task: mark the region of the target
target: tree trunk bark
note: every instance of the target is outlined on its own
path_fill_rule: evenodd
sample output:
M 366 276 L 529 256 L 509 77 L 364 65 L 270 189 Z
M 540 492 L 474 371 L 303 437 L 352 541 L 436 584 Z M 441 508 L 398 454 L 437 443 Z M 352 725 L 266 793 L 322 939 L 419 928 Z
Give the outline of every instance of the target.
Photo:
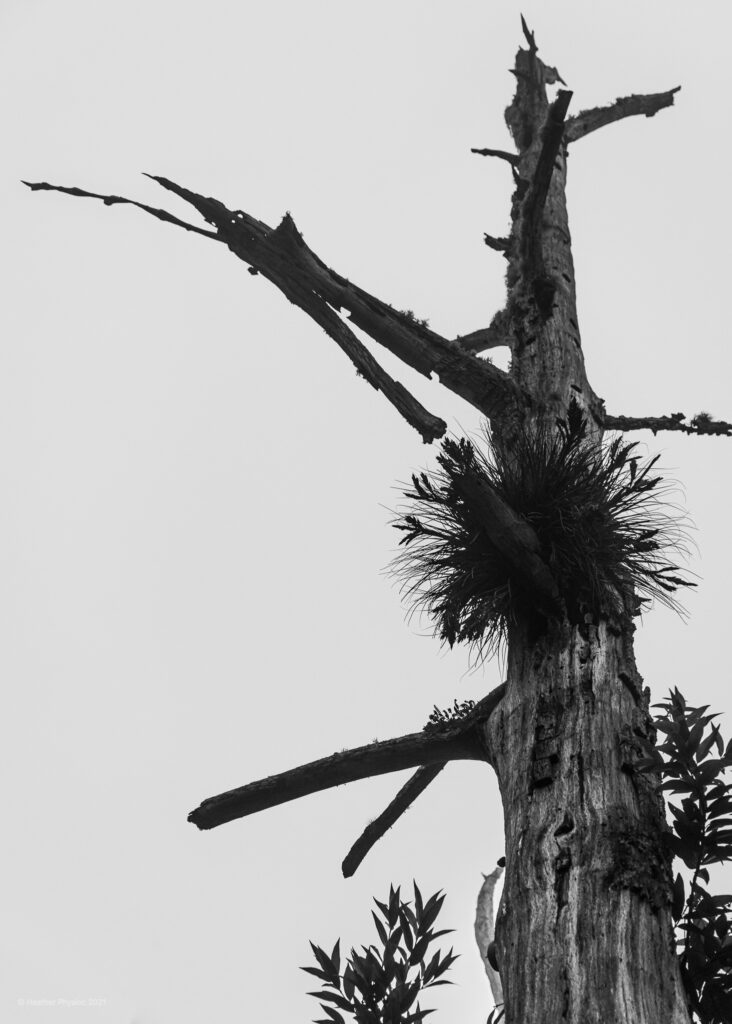
M 505 820 L 506 874 L 496 927 L 496 945 L 505 1001 L 505 1024 L 688 1024 L 690 1018 L 676 957 L 671 914 L 671 872 L 662 845 L 666 814 L 649 775 L 633 775 L 634 734 L 648 735 L 653 727 L 633 655 L 633 622 L 630 613 L 617 622 L 555 623 L 539 640 L 517 626 L 509 637 L 507 693 L 484 727 L 500 785 Z M 550 107 L 545 88 L 561 80 L 557 71 L 538 60 L 533 35 L 527 31 L 529 50 L 518 50 L 515 67 L 517 91 L 505 117 L 517 146 L 511 233 L 506 243 L 508 301 L 494 321 L 512 340 L 511 376 L 530 400 L 521 422 L 493 421 L 498 439 L 509 452 L 513 429 L 556 429 L 556 417 L 565 417 L 573 397 L 584 409 L 591 429 L 601 436 L 604 409 L 586 377 L 577 318 L 573 264 L 565 196 L 567 141 L 561 124 L 570 94 L 562 92 Z
M 634 663 L 630 638 L 614 626 L 602 623 L 577 627 L 566 624 L 534 644 L 520 633 L 510 641 L 507 694 L 486 725 L 502 796 L 506 841 L 506 876 L 496 927 L 496 942 L 508 1024 L 688 1024 L 690 1019 L 676 958 L 670 909 L 670 870 L 660 842 L 666 818 L 648 776 L 627 771 L 635 755 L 633 733 L 647 735 L 652 726 Z

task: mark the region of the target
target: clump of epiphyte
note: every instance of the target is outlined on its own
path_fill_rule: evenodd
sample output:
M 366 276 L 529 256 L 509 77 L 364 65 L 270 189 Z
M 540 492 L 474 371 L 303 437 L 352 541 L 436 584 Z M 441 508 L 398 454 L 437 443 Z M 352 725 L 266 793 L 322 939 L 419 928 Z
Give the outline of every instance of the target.
M 538 553 L 552 575 L 570 621 L 580 621 L 583 616 L 637 611 L 640 602 L 656 600 L 680 611 L 675 595 L 680 587 L 693 586 L 672 559 L 687 553 L 686 518 L 678 507 L 666 501 L 670 487 L 651 472 L 659 456 L 643 462 L 636 443 L 625 443 L 619 435 L 606 444 L 590 433 L 579 405 L 572 401 L 566 420 L 558 419 L 556 428 L 523 429 L 508 450 L 487 433 L 485 453 L 467 439 L 444 440 L 436 471 L 412 476 L 412 488 L 403 493 L 410 503 L 392 525 L 403 533 L 393 566 L 414 609 L 427 612 L 435 625 L 435 635 L 451 646 L 465 641 L 483 657 L 496 652 L 513 623 L 524 622 L 540 627 L 546 620 L 537 608 L 537 594 L 494 539 L 479 512 L 466 497 L 466 481 L 486 483 L 510 510 L 533 529 L 538 541 Z
M 435 704 L 428 720 L 423 729 L 427 732 L 439 731 L 464 721 L 475 709 L 476 702 L 470 699 L 460 702 L 455 697 L 452 707 L 441 709 Z

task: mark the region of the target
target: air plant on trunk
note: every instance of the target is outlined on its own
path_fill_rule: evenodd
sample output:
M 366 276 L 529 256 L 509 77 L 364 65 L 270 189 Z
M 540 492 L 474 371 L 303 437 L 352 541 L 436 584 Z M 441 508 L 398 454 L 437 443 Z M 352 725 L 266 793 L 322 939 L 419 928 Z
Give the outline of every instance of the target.
M 403 534 L 393 568 L 414 611 L 425 611 L 434 622 L 434 634 L 450 645 L 467 642 L 482 658 L 497 652 L 512 624 L 527 623 L 534 633 L 546 627 L 549 616 L 537 606 L 536 593 L 487 526 L 481 511 L 471 499 L 471 482 L 486 487 L 535 533 L 541 558 L 556 583 L 562 607 L 570 621 L 637 614 L 643 603 L 655 600 L 683 613 L 676 596 L 678 588 L 695 586 L 677 565 L 678 556 L 688 554 L 687 519 L 681 508 L 667 500 L 673 487 L 652 472 L 660 456 L 643 460 L 635 443 L 625 443 L 620 436 L 605 442 L 590 431 L 579 404 L 572 402 L 566 420 L 558 418 L 555 429 L 525 427 L 508 447 L 487 432 L 483 451 L 467 438 L 444 440 L 436 471 L 412 476 L 412 488 L 403 493 L 409 502 L 392 525 Z

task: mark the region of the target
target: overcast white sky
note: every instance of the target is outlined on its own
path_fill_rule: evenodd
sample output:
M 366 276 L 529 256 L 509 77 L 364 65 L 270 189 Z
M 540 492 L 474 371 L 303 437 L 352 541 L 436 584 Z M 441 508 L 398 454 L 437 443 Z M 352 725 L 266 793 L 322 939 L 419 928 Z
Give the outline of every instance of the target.
M 521 41 L 518 3 L 497 2 L 141 0 L 4 0 L 0 19 L 3 128 L 0 425 L 0 655 L 5 698 L 0 737 L 3 770 L 2 1021 L 90 1024 L 179 1024 L 304 1021 L 318 1014 L 299 966 L 310 962 L 308 942 L 370 942 L 370 898 L 415 877 L 424 890 L 447 889 L 443 926 L 456 927 L 455 987 L 435 990 L 443 1018 L 483 1024 L 491 996 L 471 937 L 475 895 L 503 849 L 499 794 L 487 766 L 451 765 L 346 882 L 339 863 L 366 822 L 381 811 L 405 777 L 368 780 L 199 834 L 185 816 L 204 797 L 339 749 L 420 728 L 434 704 L 481 696 L 501 680 L 495 663 L 469 675 L 465 653 L 443 653 L 417 623 L 407 624 L 397 591 L 382 571 L 396 542 L 388 524 L 398 482 L 435 459 L 381 396 L 365 385 L 328 337 L 224 248 L 124 208 L 24 189 L 21 177 L 122 194 L 196 218 L 138 172 L 158 173 L 273 224 L 289 209 L 312 248 L 344 275 L 451 336 L 485 326 L 503 302 L 503 261 L 481 239 L 506 229 L 512 180 L 506 165 L 470 155 L 470 146 L 509 147 L 503 116 L 514 83 L 507 70 Z M 729 16 L 722 7 L 655 0 L 596 3 L 524 1 L 522 8 L 546 58 L 574 90 L 573 111 L 628 94 L 684 86 L 674 109 L 615 125 L 576 144 L 570 155 L 569 198 L 583 342 L 591 381 L 614 414 L 711 413 L 731 419 L 730 371 Z M 637 639 L 639 667 L 659 700 L 671 686 L 721 712 L 723 734 L 732 735 L 729 671 L 729 492 L 732 440 L 639 435 L 683 483 L 698 533 L 700 590 L 688 598 L 689 624 L 660 608 L 648 616 Z M 468 406 L 378 352 L 384 363 L 456 431 L 479 422 Z M 19 1006 L 19 1000 L 104 1000 L 86 1008 Z

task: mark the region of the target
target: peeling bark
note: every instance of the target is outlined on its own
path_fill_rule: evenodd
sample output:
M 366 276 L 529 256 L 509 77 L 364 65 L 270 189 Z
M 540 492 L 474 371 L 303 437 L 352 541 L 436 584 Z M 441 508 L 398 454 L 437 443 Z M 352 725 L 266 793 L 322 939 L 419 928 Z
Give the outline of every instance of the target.
M 496 885 L 503 873 L 503 867 L 498 866 L 489 874 L 484 876 L 484 881 L 479 893 L 476 906 L 476 915 L 474 928 L 476 940 L 481 958 L 488 978 L 495 1007 L 503 1004 L 503 992 L 499 973 L 492 962 L 495 958 L 494 942 L 495 926 L 494 928 L 495 908 L 494 893 Z

